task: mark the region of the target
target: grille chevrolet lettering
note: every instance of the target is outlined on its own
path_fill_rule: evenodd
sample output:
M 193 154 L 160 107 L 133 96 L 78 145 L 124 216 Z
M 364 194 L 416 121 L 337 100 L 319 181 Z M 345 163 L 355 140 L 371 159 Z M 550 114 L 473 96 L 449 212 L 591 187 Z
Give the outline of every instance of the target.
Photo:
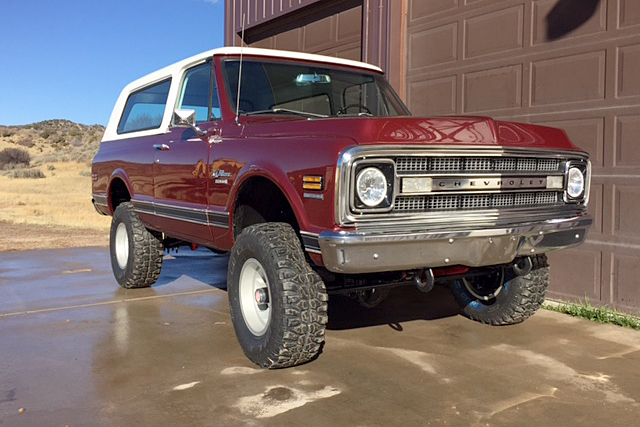
M 434 178 L 433 183 L 433 187 L 434 191 L 469 190 L 488 190 L 509 189 L 532 188 L 546 188 L 547 182 L 546 177 L 532 177 L 504 178 L 499 178 L 460 179 L 452 178 Z

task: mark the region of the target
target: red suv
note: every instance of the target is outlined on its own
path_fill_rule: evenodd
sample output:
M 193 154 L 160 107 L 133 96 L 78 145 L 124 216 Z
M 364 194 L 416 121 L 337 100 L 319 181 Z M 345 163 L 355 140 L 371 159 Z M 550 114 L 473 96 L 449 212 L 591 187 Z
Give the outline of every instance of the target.
M 237 336 L 246 355 L 260 366 L 271 368 L 294 366 L 316 357 L 323 342 L 329 293 L 349 294 L 366 306 L 377 305 L 394 285 L 412 284 L 427 292 L 437 283 L 449 285 L 465 316 L 494 326 L 521 322 L 540 308 L 548 283 L 546 252 L 583 243 L 592 220 L 586 213 L 591 168 L 588 155 L 574 146 L 562 130 L 532 125 L 501 122 L 485 117 L 412 117 L 377 67 L 364 63 L 316 55 L 248 48 L 222 48 L 196 55 L 128 84 L 118 99 L 93 166 L 93 203 L 100 213 L 113 216 L 111 231 L 111 257 L 114 274 L 121 287 L 132 288 L 151 286 L 160 274 L 165 247 L 193 243 L 230 254 L 227 281 L 231 315 Z

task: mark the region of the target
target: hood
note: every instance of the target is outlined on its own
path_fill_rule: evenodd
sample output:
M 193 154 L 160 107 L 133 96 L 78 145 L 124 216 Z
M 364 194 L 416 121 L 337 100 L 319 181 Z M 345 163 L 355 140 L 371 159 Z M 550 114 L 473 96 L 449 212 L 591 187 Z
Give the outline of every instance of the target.
M 577 150 L 563 130 L 543 126 L 497 121 L 491 118 L 474 116 L 447 116 L 430 118 L 406 117 L 382 118 L 336 118 L 312 120 L 281 120 L 276 119 L 247 123 L 246 131 L 254 136 L 267 136 L 292 137 L 298 135 L 305 138 L 314 137 L 329 137 L 348 138 L 361 145 L 383 144 L 388 145 L 459 145 L 498 146 L 563 150 Z

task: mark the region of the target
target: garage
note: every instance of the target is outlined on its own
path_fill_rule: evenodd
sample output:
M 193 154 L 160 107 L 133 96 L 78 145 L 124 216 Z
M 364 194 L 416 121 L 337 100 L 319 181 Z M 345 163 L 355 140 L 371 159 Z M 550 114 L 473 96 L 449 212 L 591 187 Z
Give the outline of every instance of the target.
M 550 254 L 551 270 L 550 297 L 569 300 L 586 299 L 636 313 L 640 306 L 640 290 L 636 284 L 640 271 L 640 225 L 637 220 L 636 206 L 640 205 L 640 151 L 636 146 L 635 136 L 640 129 L 640 78 L 636 71 L 640 65 L 640 4 L 631 0 L 432 0 L 288 1 L 226 0 L 226 35 L 227 45 L 239 45 L 244 23 L 244 41 L 251 46 L 317 53 L 370 62 L 380 66 L 414 115 L 487 115 L 498 119 L 547 125 L 564 129 L 575 143 L 590 153 L 593 169 L 590 211 L 595 220 L 587 242 L 579 248 Z

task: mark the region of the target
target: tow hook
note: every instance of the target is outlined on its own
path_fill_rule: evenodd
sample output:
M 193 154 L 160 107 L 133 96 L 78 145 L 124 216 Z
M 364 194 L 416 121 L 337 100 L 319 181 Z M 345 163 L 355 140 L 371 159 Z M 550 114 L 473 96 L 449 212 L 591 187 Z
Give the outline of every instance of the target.
M 423 270 L 421 274 L 417 274 L 414 278 L 414 283 L 415 281 L 416 286 L 420 291 L 425 293 L 429 292 L 433 289 L 435 280 L 434 275 L 432 269 L 428 268 Z
M 530 257 L 524 257 L 519 261 L 515 263 L 514 263 L 512 267 L 514 271 L 518 276 L 522 276 L 527 274 L 531 271 L 532 267 L 532 261 Z

